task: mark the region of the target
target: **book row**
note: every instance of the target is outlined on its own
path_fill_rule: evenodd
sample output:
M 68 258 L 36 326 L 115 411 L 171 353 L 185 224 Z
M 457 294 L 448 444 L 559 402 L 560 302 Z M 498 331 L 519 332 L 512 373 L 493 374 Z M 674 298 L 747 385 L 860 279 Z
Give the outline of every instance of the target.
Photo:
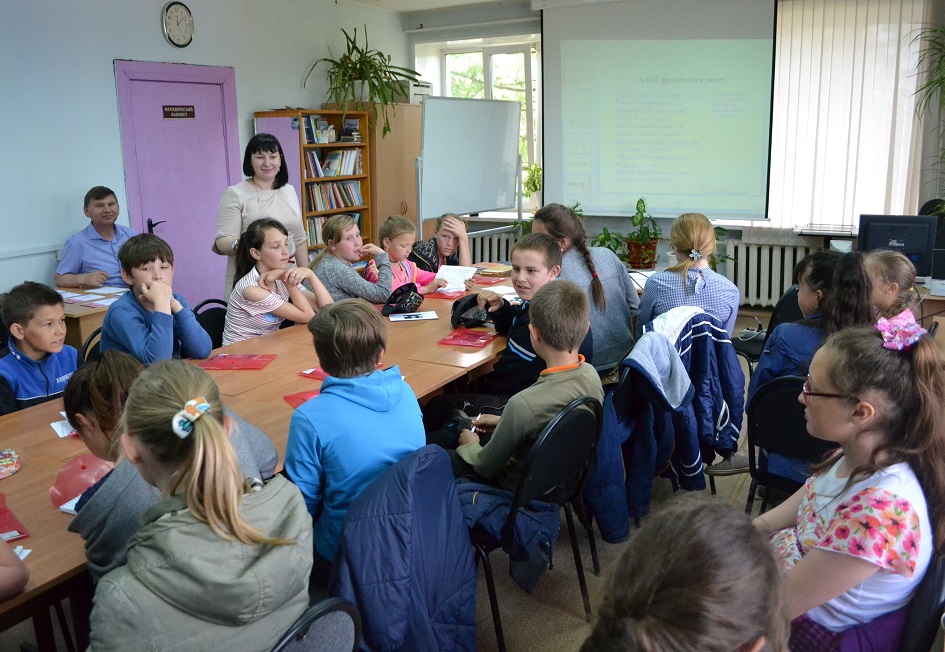
M 305 151 L 305 178 L 318 178 L 362 174 L 362 154 L 360 149 L 347 149 L 345 150 L 337 150 L 326 153 L 321 161 L 315 151 Z
M 306 212 L 313 212 L 327 211 L 342 208 L 360 206 L 364 204 L 360 189 L 360 182 L 356 181 L 341 181 L 343 182 L 313 183 L 306 184 Z

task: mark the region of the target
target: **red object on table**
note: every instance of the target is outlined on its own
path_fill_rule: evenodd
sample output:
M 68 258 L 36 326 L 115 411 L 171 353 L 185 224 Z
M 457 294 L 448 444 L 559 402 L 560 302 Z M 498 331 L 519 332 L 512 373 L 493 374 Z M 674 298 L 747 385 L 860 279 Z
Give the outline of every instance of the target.
M 307 401 L 320 393 L 319 389 L 290 394 L 283 397 L 293 408 L 297 408 Z
M 269 354 L 225 354 L 221 353 L 209 359 L 199 363 L 200 367 L 207 370 L 255 370 L 262 369 L 272 361 L 277 356 Z
M 498 333 L 494 331 L 472 331 L 461 325 L 449 335 L 438 342 L 439 344 L 463 346 L 477 348 L 482 348 L 497 337 Z
M 21 538 L 27 537 L 31 534 L 22 524 L 7 506 L 5 495 L 0 492 L 0 534 L 5 541 L 10 541 Z

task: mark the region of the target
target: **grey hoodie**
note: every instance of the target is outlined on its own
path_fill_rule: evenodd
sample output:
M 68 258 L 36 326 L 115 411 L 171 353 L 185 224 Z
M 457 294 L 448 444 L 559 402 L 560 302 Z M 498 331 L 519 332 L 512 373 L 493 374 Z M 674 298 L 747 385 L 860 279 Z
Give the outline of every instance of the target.
M 298 489 L 279 475 L 260 491 L 243 495 L 240 513 L 253 526 L 268 536 L 287 538 L 296 542 L 286 546 L 252 545 L 221 539 L 205 524 L 198 521 L 180 495 L 169 498 L 144 512 L 141 528 L 128 544 L 127 564 L 105 575 L 97 585 L 91 619 L 90 650 L 180 651 L 239 650 L 243 652 L 268 651 L 309 605 L 308 584 L 313 552 L 311 520 Z

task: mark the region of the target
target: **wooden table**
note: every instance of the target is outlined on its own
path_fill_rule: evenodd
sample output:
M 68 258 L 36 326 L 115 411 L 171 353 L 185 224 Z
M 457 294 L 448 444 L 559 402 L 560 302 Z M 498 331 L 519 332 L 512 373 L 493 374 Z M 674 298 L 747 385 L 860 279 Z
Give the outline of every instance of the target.
M 77 437 L 58 438 L 49 424 L 61 420 L 62 403 L 59 399 L 0 417 L 0 448 L 13 448 L 20 456 L 22 467 L 18 473 L 0 481 L 0 492 L 5 494 L 8 506 L 30 532 L 30 537 L 17 541 L 33 551 L 25 561 L 32 575 L 24 592 L 0 603 L 0 630 L 33 616 L 41 649 L 55 649 L 49 625 L 49 606 L 78 591 L 89 592 L 89 582 L 82 538 L 65 530 L 72 516 L 62 513 L 49 502 L 48 491 L 66 461 L 88 450 Z M 305 326 L 296 326 L 216 350 L 213 352 L 275 354 L 276 358 L 262 370 L 232 371 L 210 371 L 221 390 L 226 405 L 271 436 L 280 457 L 284 455 L 293 408 L 282 398 L 286 395 L 320 387 L 320 382 L 297 374 L 319 365 L 310 336 Z M 502 336 L 480 350 L 436 344 L 451 331 L 449 319 L 452 300 L 428 299 L 420 309 L 437 311 L 439 320 L 392 323 L 385 317 L 389 344 L 381 362 L 386 366 L 397 365 L 419 399 L 436 392 L 445 385 L 492 361 L 506 346 Z M 80 612 L 74 616 L 79 623 L 85 616 L 79 600 Z M 82 307 L 67 303 L 67 310 Z M 76 309 L 78 316 L 90 314 Z
M 96 307 L 66 302 L 64 306 L 66 318 L 67 332 L 65 339 L 65 343 L 74 347 L 80 352 L 84 343 L 94 331 L 102 326 L 107 307 Z M 98 294 L 93 289 L 71 288 L 58 288 L 60 291 L 93 296 L 119 297 L 121 294 Z

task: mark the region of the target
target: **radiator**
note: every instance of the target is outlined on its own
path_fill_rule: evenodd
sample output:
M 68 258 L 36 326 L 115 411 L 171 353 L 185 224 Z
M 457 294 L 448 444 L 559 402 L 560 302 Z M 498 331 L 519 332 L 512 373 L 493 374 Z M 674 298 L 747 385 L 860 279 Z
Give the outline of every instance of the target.
M 474 230 L 468 234 L 472 260 L 476 262 L 500 262 L 507 263 L 511 260 L 510 249 L 520 237 L 518 229 L 514 231 L 502 233 L 488 233 L 484 235 L 478 235 Z
M 725 276 L 737 286 L 741 293 L 741 304 L 759 307 L 773 307 L 781 296 L 792 284 L 792 272 L 795 265 L 814 249 L 805 245 L 795 246 L 779 244 L 756 244 L 746 243 L 740 240 L 727 240 L 725 244 L 725 253 L 736 260 L 725 262 Z

